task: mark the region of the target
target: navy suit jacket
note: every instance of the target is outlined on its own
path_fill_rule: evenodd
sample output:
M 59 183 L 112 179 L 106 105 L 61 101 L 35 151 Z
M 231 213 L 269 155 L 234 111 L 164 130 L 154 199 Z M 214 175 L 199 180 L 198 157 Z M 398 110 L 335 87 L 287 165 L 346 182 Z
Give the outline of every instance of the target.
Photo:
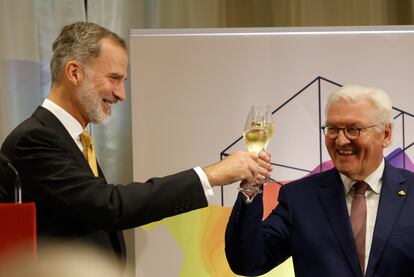
M 262 223 L 263 206 L 262 195 L 258 195 L 251 204 L 245 205 L 240 195 L 237 199 L 227 226 L 225 239 L 226 255 L 231 268 L 236 273 L 242 275 L 262 275 L 292 256 L 296 276 L 340 277 L 361 276 L 357 254 L 346 204 L 343 185 L 337 170 L 333 169 L 326 172 L 307 177 L 284 186 L 280 189 L 278 205 Z M 406 170 L 396 169 L 386 162 L 383 176 L 381 193 L 368 264 L 365 277 L 393 277 L 414 276 L 414 174 Z M 406 195 L 400 195 L 399 191 L 404 191 Z
M 22 196 L 24 202 L 35 202 L 37 213 L 37 231 L 39 238 L 49 237 L 67 240 L 72 242 L 79 241 L 98 245 L 119 256 L 125 256 L 125 247 L 121 230 L 134 227 L 191 210 L 207 206 L 207 201 L 199 177 L 192 169 L 161 178 L 154 178 L 142 183 L 135 182 L 125 185 L 108 184 L 99 167 L 99 177 L 95 177 L 81 151 L 59 120 L 49 111 L 42 107 L 38 107 L 31 117 L 15 128 L 2 144 L 1 152 L 5 154 L 20 173 L 22 184 Z M 11 184 L 4 183 L 0 191 L 0 202 L 12 202 L 14 193 Z

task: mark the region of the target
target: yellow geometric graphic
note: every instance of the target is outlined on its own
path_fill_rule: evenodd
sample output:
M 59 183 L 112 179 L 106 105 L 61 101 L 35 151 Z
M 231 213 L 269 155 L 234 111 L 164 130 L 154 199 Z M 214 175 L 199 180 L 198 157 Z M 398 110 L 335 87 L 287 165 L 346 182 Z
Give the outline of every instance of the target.
M 164 219 L 160 221 L 146 225 L 141 228 L 149 232 L 154 228 L 161 224 L 165 225 L 177 242 L 180 247 L 184 257 L 180 277 L 230 277 L 237 276 L 230 269 L 225 256 L 224 247 L 224 237 L 226 225 L 231 212 L 231 208 L 216 206 L 211 206 L 180 215 Z M 261 276 L 294 277 L 293 265 L 291 259 L 289 259 L 269 273 Z

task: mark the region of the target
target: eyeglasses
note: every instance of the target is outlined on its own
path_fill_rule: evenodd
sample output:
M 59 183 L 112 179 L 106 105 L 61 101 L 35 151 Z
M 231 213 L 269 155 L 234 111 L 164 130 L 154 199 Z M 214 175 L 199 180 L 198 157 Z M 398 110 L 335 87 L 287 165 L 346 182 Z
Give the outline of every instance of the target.
M 326 124 L 320 128 L 322 129 L 326 137 L 330 139 L 336 139 L 338 136 L 340 131 L 342 130 L 345 136 L 348 140 L 355 140 L 359 138 L 361 131 L 374 127 L 378 126 L 378 124 L 377 124 L 362 128 L 354 127 L 346 127 L 340 128 L 332 125 L 328 125 Z

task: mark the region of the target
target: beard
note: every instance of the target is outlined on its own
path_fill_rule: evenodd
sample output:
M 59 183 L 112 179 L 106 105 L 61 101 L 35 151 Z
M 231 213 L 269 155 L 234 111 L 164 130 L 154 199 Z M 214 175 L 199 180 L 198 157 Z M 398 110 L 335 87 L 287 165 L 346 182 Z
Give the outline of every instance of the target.
M 100 123 L 105 124 L 109 122 L 111 117 L 111 110 L 105 112 L 101 104 L 103 100 L 100 95 L 98 91 L 94 87 L 92 82 L 88 76 L 78 90 L 77 97 L 82 108 L 89 121 L 93 123 Z

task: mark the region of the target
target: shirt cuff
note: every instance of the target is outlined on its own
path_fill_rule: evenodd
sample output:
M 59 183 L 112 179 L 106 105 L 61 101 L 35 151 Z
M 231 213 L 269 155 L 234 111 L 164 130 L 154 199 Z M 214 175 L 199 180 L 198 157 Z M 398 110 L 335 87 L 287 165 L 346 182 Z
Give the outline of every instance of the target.
M 207 199 L 208 200 L 214 197 L 214 192 L 209 182 L 206 174 L 202 168 L 198 166 L 192 169 L 196 172 L 200 179 L 205 195 Z

